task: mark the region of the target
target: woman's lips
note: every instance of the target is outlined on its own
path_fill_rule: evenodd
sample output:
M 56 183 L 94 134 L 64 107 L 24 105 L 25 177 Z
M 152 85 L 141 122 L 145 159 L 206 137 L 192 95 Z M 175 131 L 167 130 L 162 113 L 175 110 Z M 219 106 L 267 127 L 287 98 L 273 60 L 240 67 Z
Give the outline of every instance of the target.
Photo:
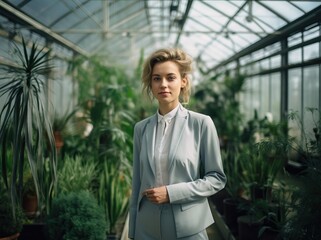
M 164 96 L 166 96 L 170 94 L 170 92 L 160 92 L 159 95 Z

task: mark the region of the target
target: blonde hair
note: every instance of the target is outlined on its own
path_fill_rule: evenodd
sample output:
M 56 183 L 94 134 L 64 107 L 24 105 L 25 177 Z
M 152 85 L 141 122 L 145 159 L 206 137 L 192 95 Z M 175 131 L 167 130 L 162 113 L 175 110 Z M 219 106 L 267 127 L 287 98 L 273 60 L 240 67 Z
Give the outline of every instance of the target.
M 152 72 L 154 67 L 157 63 L 162 63 L 167 61 L 171 61 L 177 64 L 181 77 L 182 78 L 186 78 L 186 86 L 181 89 L 180 98 L 182 101 L 182 103 L 188 103 L 190 97 L 191 91 L 191 85 L 190 76 L 189 76 L 192 71 L 192 58 L 186 53 L 182 49 L 176 48 L 163 48 L 165 49 L 160 49 L 152 53 L 146 60 L 143 66 L 142 78 L 143 90 L 152 100 L 153 96 L 151 89 Z

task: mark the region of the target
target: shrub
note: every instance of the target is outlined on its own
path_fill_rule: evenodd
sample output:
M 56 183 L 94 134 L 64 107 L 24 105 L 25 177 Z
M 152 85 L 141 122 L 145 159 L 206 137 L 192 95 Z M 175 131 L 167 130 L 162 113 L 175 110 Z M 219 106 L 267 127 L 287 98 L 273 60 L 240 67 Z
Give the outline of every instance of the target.
M 24 218 L 24 214 L 20 206 L 15 207 L 14 216 L 13 214 L 13 210 L 12 206 L 11 201 L 6 191 L 2 190 L 0 193 L 0 238 L 10 236 L 21 232 L 23 226 Z
M 56 240 L 56 239 L 67 240 L 105 240 L 106 238 L 106 223 L 104 211 L 98 204 L 95 198 L 90 192 L 84 191 L 74 192 L 60 195 L 57 198 L 53 199 L 53 202 L 51 211 L 47 218 L 47 231 L 49 239 Z

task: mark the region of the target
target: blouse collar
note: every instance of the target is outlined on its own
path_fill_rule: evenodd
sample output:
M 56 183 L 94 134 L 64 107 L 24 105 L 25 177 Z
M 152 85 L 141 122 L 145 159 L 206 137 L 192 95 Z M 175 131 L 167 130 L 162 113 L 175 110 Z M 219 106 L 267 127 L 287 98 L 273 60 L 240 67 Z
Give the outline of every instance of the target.
M 164 116 L 159 113 L 159 109 L 157 112 L 158 120 L 159 123 L 163 118 L 166 122 L 170 123 L 171 121 L 175 116 L 177 112 L 180 105 L 179 103 L 177 106 L 178 107 L 176 107 L 168 113 L 164 115 Z

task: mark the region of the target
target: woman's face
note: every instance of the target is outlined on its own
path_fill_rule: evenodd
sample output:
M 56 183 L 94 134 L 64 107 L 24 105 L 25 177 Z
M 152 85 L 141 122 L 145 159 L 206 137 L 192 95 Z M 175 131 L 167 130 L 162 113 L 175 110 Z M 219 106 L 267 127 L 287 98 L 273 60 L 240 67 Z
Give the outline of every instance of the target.
M 179 102 L 179 97 L 181 89 L 186 86 L 187 78 L 182 78 L 178 68 L 177 64 L 171 61 L 165 61 L 167 62 L 159 63 L 155 64 L 152 73 L 151 86 L 152 92 L 154 96 L 158 101 L 160 106 L 165 106 L 174 109 Z

